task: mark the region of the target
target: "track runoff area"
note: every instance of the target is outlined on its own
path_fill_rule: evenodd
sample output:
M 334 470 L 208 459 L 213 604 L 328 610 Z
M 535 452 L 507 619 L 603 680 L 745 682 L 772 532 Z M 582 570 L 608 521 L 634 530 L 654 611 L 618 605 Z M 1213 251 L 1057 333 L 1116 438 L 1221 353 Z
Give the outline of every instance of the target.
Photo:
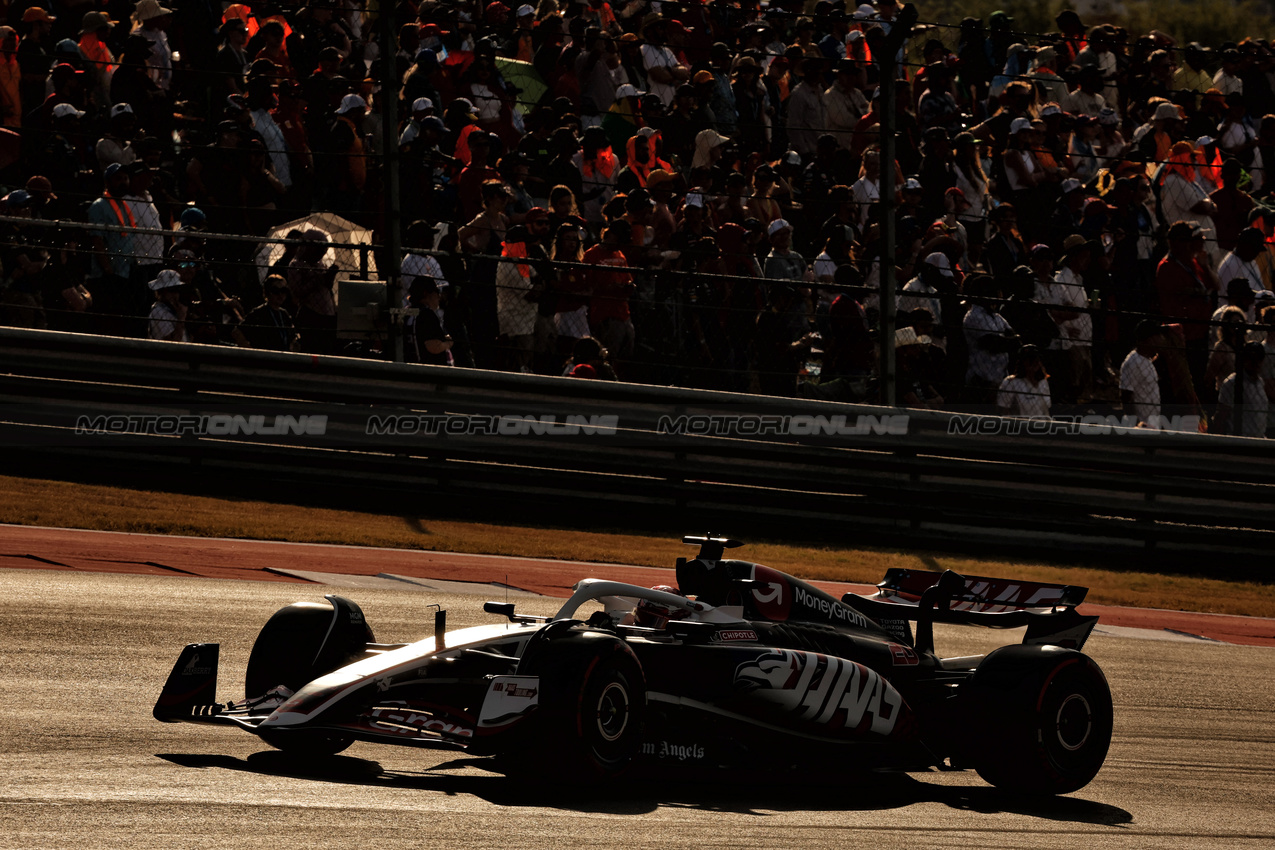
M 671 583 L 672 570 L 604 563 L 431 551 L 138 534 L 7 525 L 0 525 L 0 567 L 88 572 L 197 577 L 295 583 L 333 587 L 483 595 L 494 599 L 506 594 L 567 597 L 576 581 L 588 577 L 610 579 L 648 586 Z M 1096 635 L 1255 646 L 1275 646 L 1275 620 L 1191 612 L 1115 607 L 1085 603 L 1080 612 L 1100 617 Z M 830 582 L 813 582 L 838 598 L 846 592 L 871 593 L 869 586 Z

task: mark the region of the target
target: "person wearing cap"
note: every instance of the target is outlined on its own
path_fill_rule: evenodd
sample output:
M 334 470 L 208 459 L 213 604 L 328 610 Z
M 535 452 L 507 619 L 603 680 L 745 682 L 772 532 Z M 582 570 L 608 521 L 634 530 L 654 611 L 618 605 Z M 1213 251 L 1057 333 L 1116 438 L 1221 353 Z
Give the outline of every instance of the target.
M 1068 401 L 1080 401 L 1087 394 L 1092 377 L 1093 318 L 1088 311 L 1089 297 L 1084 284 L 1084 275 L 1093 260 L 1088 241 L 1081 234 L 1071 234 L 1063 240 L 1061 250 L 1061 265 L 1048 288 L 1038 290 L 1041 296 L 1040 300 L 1050 306 L 1051 316 L 1058 327 L 1058 337 L 1051 346 L 1051 350 L 1065 352 L 1068 376 L 1067 386 L 1057 386 L 1061 397 Z
M 700 108 L 695 88 L 688 83 L 677 87 L 672 108 L 667 114 L 659 126 L 660 134 L 663 139 L 665 148 L 669 155 L 677 158 L 683 163 L 690 162 L 694 155 L 696 136 L 700 132 L 709 128 L 709 120 Z
M 110 326 L 115 334 L 128 335 L 131 328 L 128 317 L 137 315 L 138 306 L 146 300 L 146 289 L 137 290 L 130 287 L 130 276 L 135 257 L 135 230 L 137 222 L 132 209 L 125 197 L 130 185 L 130 176 L 122 165 L 116 163 L 107 167 L 104 173 L 105 187 L 101 196 L 90 205 L 87 212 L 88 221 L 93 224 L 106 225 L 115 229 L 90 231 L 91 257 L 89 277 L 91 290 L 95 293 L 99 308 L 111 319 Z
M 53 61 L 50 38 L 50 34 L 56 18 L 51 16 L 45 9 L 34 4 L 26 9 L 22 17 L 23 35 L 17 48 L 16 56 L 21 74 L 19 92 L 24 114 L 39 105 L 45 99 L 48 74 Z
M 1159 376 L 1154 362 L 1159 356 L 1166 342 L 1163 327 L 1156 321 L 1147 319 L 1140 322 L 1135 331 L 1135 345 L 1121 364 L 1119 382 L 1122 406 L 1126 413 L 1132 413 L 1140 426 L 1159 430 L 1161 426 L 1161 397 Z
M 362 209 L 363 195 L 367 181 L 368 151 L 364 133 L 364 121 L 369 111 L 366 100 L 358 94 L 346 94 L 335 111 L 328 138 L 329 150 L 334 156 L 327 158 L 333 172 L 327 188 L 325 207 L 329 209 L 354 211 Z
M 1007 185 L 1001 195 L 1013 202 L 1020 211 L 1021 217 L 1027 219 L 1025 224 L 1042 219 L 1041 211 L 1031 208 L 1039 204 L 1043 194 L 1036 189 L 1049 181 L 1048 176 L 1038 160 L 1036 152 L 1040 134 L 1036 132 L 1030 119 L 1021 116 L 1010 123 L 1008 143 L 1000 156 L 1007 179 Z
M 1210 433 L 1257 438 L 1266 437 L 1269 401 L 1262 375 L 1267 352 L 1260 342 L 1242 343 L 1235 370 L 1221 382 L 1218 393 L 1218 401 L 1215 415 L 1209 426 Z M 1241 402 L 1239 414 L 1235 410 L 1237 396 Z
M 956 291 L 955 277 L 950 260 L 947 255 L 940 252 L 930 252 L 917 267 L 915 276 L 903 286 L 897 299 L 897 311 L 901 313 L 922 308 L 930 311 L 936 323 L 943 324 L 942 295 Z
M 1171 88 L 1176 91 L 1192 91 L 1202 95 L 1212 87 L 1213 75 L 1207 71 L 1211 51 L 1201 46 L 1199 42 L 1191 41 L 1182 52 L 1183 62 L 1174 72 L 1171 82 Z
M 715 129 L 724 134 L 734 130 L 738 123 L 738 116 L 731 72 L 733 56 L 730 47 L 723 42 L 715 42 L 710 49 L 710 62 L 707 72 L 711 75 L 712 81 L 711 91 L 708 101 L 708 108 L 712 115 Z
M 131 105 L 127 103 L 117 103 L 110 107 L 108 128 L 94 147 L 99 169 L 103 170 L 114 162 L 127 166 L 136 161 L 137 155 L 131 143 L 137 127 L 136 115 Z
M 667 45 L 669 41 L 669 29 L 667 20 L 658 13 L 647 14 L 643 21 L 642 30 L 645 42 L 640 49 L 649 86 L 648 91 L 658 96 L 666 108 L 672 105 L 677 87 L 691 79 L 691 71 Z
M 85 13 L 82 19 L 78 42 L 79 50 L 85 61 L 88 82 L 87 87 L 92 101 L 101 109 L 110 105 L 110 86 L 111 78 L 116 68 L 116 59 L 106 41 L 116 23 L 103 12 L 94 10 Z
M 814 282 L 814 273 L 803 256 L 792 249 L 793 228 L 789 222 L 781 218 L 768 223 L 766 231 L 771 248 L 765 259 L 763 266 L 763 276 L 770 280 L 799 284 Z
M 1033 55 L 1031 67 L 1026 77 L 1036 89 L 1041 102 L 1061 103 L 1070 92 L 1066 82 L 1059 74 L 1058 49 L 1047 45 L 1038 48 Z
M 1219 288 L 1211 267 L 1204 262 L 1204 231 L 1194 222 L 1180 219 L 1171 225 L 1167 233 L 1169 252 L 1156 266 L 1155 290 L 1160 312 L 1167 317 L 1182 321 L 1188 364 L 1197 387 L 1202 387 L 1207 358 L 1208 323 L 1214 308 L 1213 303 Z
M 1211 87 L 1218 90 L 1224 97 L 1233 93 L 1243 94 L 1243 83 L 1238 75 L 1242 64 L 1242 57 L 1239 51 L 1233 47 L 1222 51 L 1220 68 L 1213 77 Z
M 1219 305 L 1224 306 L 1230 303 L 1229 290 L 1230 284 L 1236 280 L 1243 280 L 1253 293 L 1265 290 L 1265 285 L 1256 261 L 1267 251 L 1266 238 L 1262 231 L 1253 227 L 1246 227 L 1239 232 L 1234 240 L 1232 250 L 1227 253 L 1217 269 L 1217 279 L 1229 288 L 1219 299 Z M 1250 303 L 1245 305 L 1250 323 L 1256 319 Z
M 1072 176 L 1084 184 L 1096 178 L 1101 167 L 1095 146 L 1101 130 L 1097 120 L 1087 115 L 1077 116 L 1068 144 L 1066 161 Z
M 40 245 L 40 240 L 47 235 L 24 225 L 32 216 L 32 198 L 25 189 L 15 189 L 0 199 L 0 214 L 24 221 L 0 224 L 0 257 L 6 277 L 5 287 L 0 293 L 0 325 L 37 329 L 48 328 L 44 299 L 50 257 L 48 251 Z

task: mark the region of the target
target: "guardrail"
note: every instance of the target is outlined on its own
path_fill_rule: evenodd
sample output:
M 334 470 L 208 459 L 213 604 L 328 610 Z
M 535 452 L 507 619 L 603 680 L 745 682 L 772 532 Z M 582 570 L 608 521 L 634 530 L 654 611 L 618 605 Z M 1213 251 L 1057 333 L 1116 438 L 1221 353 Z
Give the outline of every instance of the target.
M 1269 441 L 1134 429 L 1097 417 L 1077 423 L 1039 422 L 659 387 L 0 328 L 0 438 L 11 470 L 66 476 L 110 474 L 115 481 L 160 487 L 181 484 L 271 498 L 323 497 L 321 502 L 431 516 L 459 509 L 498 521 L 542 521 L 556 517 L 605 528 L 638 523 L 860 544 L 1047 557 L 1050 551 L 1153 568 L 1197 564 L 1207 556 L 1266 556 L 1275 540 L 1268 521 L 1275 504 L 1275 447 Z

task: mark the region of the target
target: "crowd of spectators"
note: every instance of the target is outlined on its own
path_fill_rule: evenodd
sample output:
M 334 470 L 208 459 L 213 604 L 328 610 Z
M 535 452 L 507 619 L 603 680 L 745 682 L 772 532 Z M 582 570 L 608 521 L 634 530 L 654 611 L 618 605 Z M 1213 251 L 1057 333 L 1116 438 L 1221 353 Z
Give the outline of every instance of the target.
M 1209 47 L 1058 14 L 1055 32 L 1022 33 L 1007 13 L 913 27 L 901 53 L 893 104 L 881 104 L 877 36 L 901 25 L 895 0 L 855 7 L 838 0 L 540 0 L 533 6 L 471 0 L 400 0 L 391 7 L 394 54 L 382 55 L 378 8 L 347 0 L 247 3 L 17 0 L 0 32 L 0 208 L 0 323 L 273 349 L 341 353 L 334 268 L 322 231 L 298 228 L 266 268 L 250 239 L 314 212 L 335 213 L 373 231 L 380 252 L 388 229 L 403 224 L 402 285 L 409 361 L 857 401 L 878 399 L 882 285 L 897 288 L 896 395 L 904 405 L 1040 416 L 1106 402 L 1156 428 L 1171 414 L 1199 415 L 1214 428 L 1263 437 L 1275 369 L 1261 326 L 1275 323 L 1275 177 L 1275 45 L 1257 38 Z M 880 186 L 888 168 L 896 189 L 894 256 L 882 257 Z M 886 108 L 895 115 L 895 163 L 882 163 L 879 124 Z M 387 143 L 398 153 L 399 208 L 386 209 Z M 387 129 L 383 117 L 392 98 L 401 121 Z

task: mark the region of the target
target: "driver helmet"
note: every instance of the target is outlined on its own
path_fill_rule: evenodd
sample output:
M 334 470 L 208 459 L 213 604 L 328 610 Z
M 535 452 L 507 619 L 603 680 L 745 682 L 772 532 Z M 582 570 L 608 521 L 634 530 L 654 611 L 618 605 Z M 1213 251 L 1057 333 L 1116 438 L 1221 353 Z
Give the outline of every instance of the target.
M 650 600 L 643 599 L 638 602 L 634 612 L 634 624 L 642 627 L 659 629 L 666 627 L 670 620 L 682 620 L 691 613 L 689 608 L 682 607 L 672 608 Z M 684 595 L 676 588 L 665 585 L 657 585 L 650 589 L 680 595 Z

